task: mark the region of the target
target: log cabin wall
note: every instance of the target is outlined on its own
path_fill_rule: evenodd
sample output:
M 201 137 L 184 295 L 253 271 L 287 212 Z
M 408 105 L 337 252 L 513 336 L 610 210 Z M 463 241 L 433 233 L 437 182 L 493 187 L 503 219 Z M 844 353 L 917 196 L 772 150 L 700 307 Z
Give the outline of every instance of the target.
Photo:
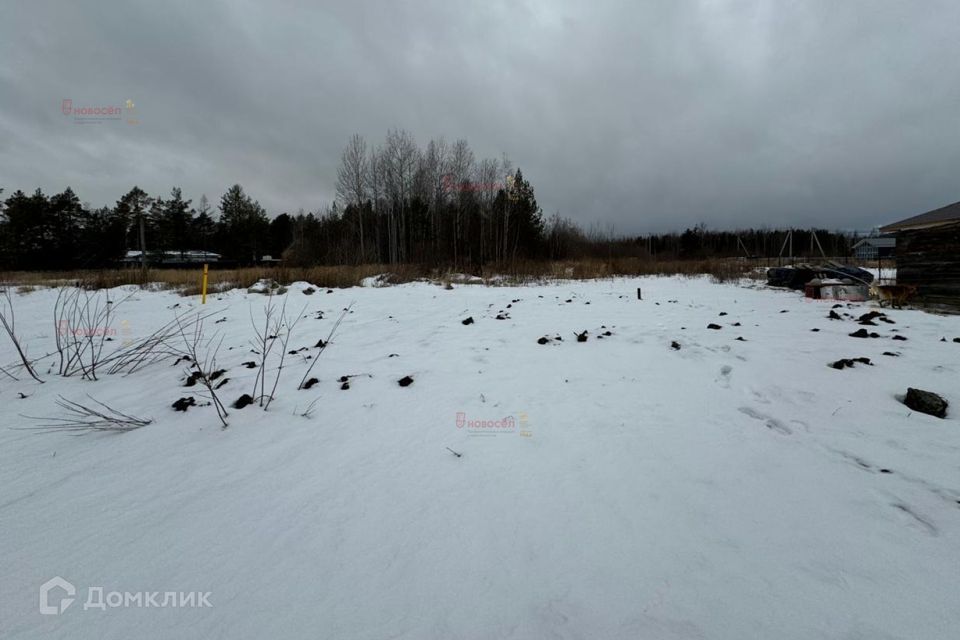
M 960 307 L 960 222 L 923 229 L 900 231 L 897 235 L 896 255 L 898 284 L 918 285 L 918 296 L 924 303 L 954 307 Z

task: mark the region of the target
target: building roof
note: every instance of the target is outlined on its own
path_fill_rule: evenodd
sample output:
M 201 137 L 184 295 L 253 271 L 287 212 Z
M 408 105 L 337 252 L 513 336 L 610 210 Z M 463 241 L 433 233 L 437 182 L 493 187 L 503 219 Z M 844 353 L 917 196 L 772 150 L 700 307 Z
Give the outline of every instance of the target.
M 869 237 L 861 240 L 854 245 L 853 250 L 861 246 L 871 246 L 879 248 L 894 248 L 896 245 L 896 238 L 892 237 Z
M 880 231 L 885 233 L 909 229 L 913 229 L 937 226 L 960 221 L 960 201 L 946 206 L 896 222 L 881 227 Z

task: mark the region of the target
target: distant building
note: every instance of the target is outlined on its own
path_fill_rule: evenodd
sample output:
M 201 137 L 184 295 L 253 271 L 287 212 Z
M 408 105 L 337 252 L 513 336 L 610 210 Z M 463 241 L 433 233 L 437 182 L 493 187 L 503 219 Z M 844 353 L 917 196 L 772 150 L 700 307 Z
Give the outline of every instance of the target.
M 927 302 L 960 307 L 960 201 L 953 204 L 886 225 L 880 229 L 881 234 L 896 234 L 896 246 L 897 284 L 917 285 L 919 297 Z
M 186 251 L 147 251 L 146 261 L 148 265 L 173 267 L 178 266 L 188 266 L 219 262 L 221 258 L 220 254 L 204 251 L 188 250 Z M 138 250 L 127 251 L 120 261 L 121 265 L 135 266 L 140 265 L 142 252 Z
M 874 260 L 888 258 L 893 258 L 896 245 L 896 237 L 892 235 L 887 236 L 869 237 L 861 240 L 852 247 L 855 257 L 862 260 Z

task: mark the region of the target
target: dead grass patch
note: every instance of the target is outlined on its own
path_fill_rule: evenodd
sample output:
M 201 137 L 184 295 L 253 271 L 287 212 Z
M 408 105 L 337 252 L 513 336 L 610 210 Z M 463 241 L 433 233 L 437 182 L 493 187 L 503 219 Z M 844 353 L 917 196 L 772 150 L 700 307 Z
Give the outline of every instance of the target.
M 487 285 L 521 284 L 558 279 L 586 280 L 627 276 L 672 275 L 694 276 L 708 275 L 720 283 L 752 276 L 756 271 L 756 263 L 738 259 L 678 260 L 661 261 L 636 258 L 614 258 L 609 260 L 545 261 L 520 261 L 508 264 L 487 266 L 479 274 Z M 321 288 L 344 288 L 361 285 L 363 279 L 382 275 L 380 282 L 385 285 L 398 284 L 419 280 L 450 283 L 452 270 L 432 268 L 418 265 L 363 264 L 365 265 L 294 267 L 280 266 L 211 270 L 208 276 L 208 293 L 216 293 L 238 288 L 246 288 L 260 280 L 269 279 L 285 286 L 293 282 L 304 281 Z M 198 295 L 201 291 L 201 269 L 117 269 L 50 272 L 0 272 L 0 285 L 16 285 L 23 294 L 41 287 L 74 286 L 94 290 L 129 285 L 158 290 L 174 290 L 184 295 Z

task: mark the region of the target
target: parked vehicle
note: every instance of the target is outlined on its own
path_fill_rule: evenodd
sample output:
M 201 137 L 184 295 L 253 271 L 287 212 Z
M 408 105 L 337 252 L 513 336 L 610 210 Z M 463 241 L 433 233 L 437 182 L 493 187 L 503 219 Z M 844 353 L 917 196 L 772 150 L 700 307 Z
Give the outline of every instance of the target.
M 781 287 L 800 290 L 810 281 L 816 279 L 833 279 L 850 280 L 851 284 L 856 283 L 869 285 L 875 279 L 870 272 L 858 267 L 830 262 L 822 264 L 800 264 L 783 267 L 774 267 L 767 270 L 767 281 L 770 286 Z

